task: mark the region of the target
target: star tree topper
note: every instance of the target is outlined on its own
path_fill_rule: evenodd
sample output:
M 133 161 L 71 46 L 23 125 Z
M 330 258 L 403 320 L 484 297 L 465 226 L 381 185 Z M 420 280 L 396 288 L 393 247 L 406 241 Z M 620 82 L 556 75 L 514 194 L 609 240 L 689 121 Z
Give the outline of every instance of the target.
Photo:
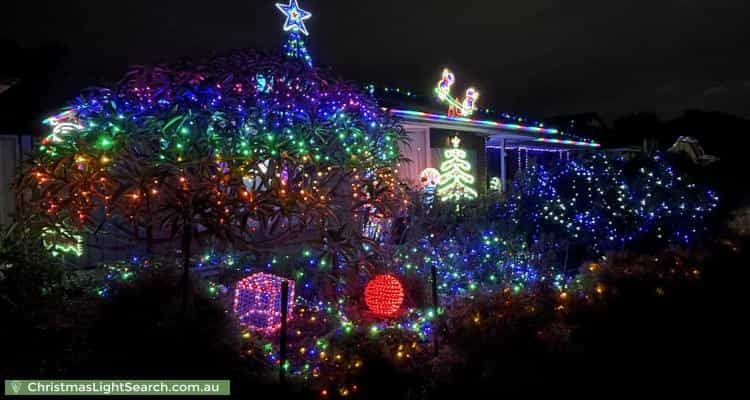
M 299 7 L 297 0 L 289 0 L 289 4 L 285 5 L 280 3 L 276 3 L 276 7 L 287 17 L 283 27 L 284 31 L 290 31 L 301 32 L 305 35 L 309 35 L 309 34 L 304 24 L 304 20 L 309 19 L 312 15 L 311 13 L 300 8 Z

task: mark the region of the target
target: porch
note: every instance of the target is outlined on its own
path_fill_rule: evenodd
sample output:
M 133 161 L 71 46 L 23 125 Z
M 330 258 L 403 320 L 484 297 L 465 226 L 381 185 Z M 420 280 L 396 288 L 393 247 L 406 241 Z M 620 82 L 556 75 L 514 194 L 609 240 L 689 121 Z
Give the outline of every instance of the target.
M 410 144 L 401 146 L 401 154 L 410 161 L 400 163 L 398 169 L 399 176 L 413 186 L 419 185 L 420 175 L 427 168 L 439 168 L 444 148 L 450 148 L 450 138 L 457 135 L 463 143 L 462 148 L 467 151 L 469 160 L 474 166 L 474 173 L 480 194 L 486 192 L 487 184 L 492 176 L 500 178 L 502 191 L 507 190 L 510 173 L 527 167 L 530 154 L 543 153 L 561 158 L 570 158 L 572 152 L 583 152 L 599 148 L 600 144 L 594 141 L 578 137 L 541 124 L 531 125 L 506 121 L 483 120 L 395 108 L 390 108 L 391 114 L 402 119 L 402 124 L 411 140 Z M 511 158 L 514 164 L 510 165 Z

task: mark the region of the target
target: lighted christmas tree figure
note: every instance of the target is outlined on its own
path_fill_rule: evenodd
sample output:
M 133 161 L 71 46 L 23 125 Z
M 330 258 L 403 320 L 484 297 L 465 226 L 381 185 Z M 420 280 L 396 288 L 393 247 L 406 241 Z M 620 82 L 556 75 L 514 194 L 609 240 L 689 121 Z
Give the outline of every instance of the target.
M 473 199 L 479 195 L 473 188 L 475 178 L 471 173 L 471 165 L 466 159 L 466 153 L 463 149 L 459 148 L 460 139 L 456 136 L 451 139 L 453 148 L 446 150 L 445 155 L 446 159 L 441 165 L 441 180 L 437 191 L 441 201 L 459 201 L 463 199 Z
M 284 47 L 286 55 L 291 58 L 296 58 L 301 60 L 310 67 L 312 67 L 312 60 L 306 48 L 304 38 L 300 33 L 306 36 L 309 34 L 304 24 L 304 20 L 308 19 L 313 15 L 307 11 L 300 9 L 297 0 L 290 0 L 288 5 L 277 3 L 276 7 L 287 17 L 283 28 L 285 32 L 288 32 L 288 37 Z

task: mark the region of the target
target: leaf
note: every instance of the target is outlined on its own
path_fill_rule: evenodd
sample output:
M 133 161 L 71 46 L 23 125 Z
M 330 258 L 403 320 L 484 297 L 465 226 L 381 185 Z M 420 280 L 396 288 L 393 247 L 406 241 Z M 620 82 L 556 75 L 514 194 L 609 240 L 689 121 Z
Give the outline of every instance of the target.
M 162 131 L 162 132 L 166 132 L 168 128 L 179 120 L 185 118 L 181 115 L 173 118 L 163 126 Z

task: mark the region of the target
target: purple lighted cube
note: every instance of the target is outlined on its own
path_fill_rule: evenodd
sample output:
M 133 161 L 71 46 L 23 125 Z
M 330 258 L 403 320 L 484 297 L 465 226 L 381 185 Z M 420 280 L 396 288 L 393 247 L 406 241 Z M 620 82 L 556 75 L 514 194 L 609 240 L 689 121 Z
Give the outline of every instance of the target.
M 240 323 L 250 329 L 264 333 L 272 333 L 280 328 L 281 322 L 281 286 L 285 279 L 289 284 L 289 289 L 287 307 L 287 320 L 291 319 L 294 300 L 294 281 L 270 274 L 262 273 L 255 273 L 239 281 L 236 287 L 234 301 L 234 311 Z

